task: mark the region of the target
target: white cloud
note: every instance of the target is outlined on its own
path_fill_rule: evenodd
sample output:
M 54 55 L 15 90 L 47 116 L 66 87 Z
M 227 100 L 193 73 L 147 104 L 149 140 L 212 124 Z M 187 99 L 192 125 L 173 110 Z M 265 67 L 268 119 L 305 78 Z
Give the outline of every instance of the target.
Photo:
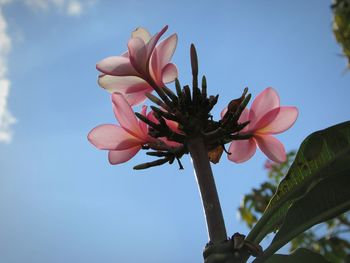
M 7 142 L 7 143 L 11 142 L 12 138 L 12 134 L 11 125 L 15 123 L 17 121 L 16 120 L 8 110 L 7 107 L 7 101 L 10 85 L 10 81 L 6 79 L 2 78 L 4 79 L 0 79 L 0 142 Z
M 0 7 L 5 4 L 12 2 L 12 0 L 0 0 Z
M 95 1 L 96 0 L 25 0 L 25 4 L 35 10 L 47 11 L 51 9 L 55 9 L 68 15 L 74 16 L 78 16 L 81 15 L 84 10 L 92 5 Z M 13 1 L 11 0 L 0 0 L 0 4 L 1 2 L 2 1 Z
M 8 67 L 7 66 L 7 58 L 11 48 L 11 39 L 7 31 L 7 23 L 2 11 L 3 6 L 19 0 L 0 0 L 0 142 L 11 142 L 12 138 L 12 125 L 17 121 L 10 112 L 8 108 L 8 99 L 11 83 L 7 76 Z M 31 8 L 35 10 L 46 11 L 53 9 L 56 11 L 62 12 L 67 15 L 74 16 L 80 16 L 84 10 L 94 4 L 96 0 L 24 0 L 24 3 Z
M 69 15 L 80 15 L 82 11 L 82 7 L 83 8 L 81 3 L 77 1 L 72 1 L 68 4 L 67 11 Z
M 10 87 L 10 82 L 6 75 L 7 73 L 7 63 L 6 59 L 11 47 L 11 40 L 7 33 L 7 24 L 2 12 L 1 8 L 1 4 L 5 4 L 10 1 L 1 0 L 0 5 L 0 142 L 11 142 L 12 136 L 11 125 L 16 121 L 9 111 L 7 107 L 7 103 Z

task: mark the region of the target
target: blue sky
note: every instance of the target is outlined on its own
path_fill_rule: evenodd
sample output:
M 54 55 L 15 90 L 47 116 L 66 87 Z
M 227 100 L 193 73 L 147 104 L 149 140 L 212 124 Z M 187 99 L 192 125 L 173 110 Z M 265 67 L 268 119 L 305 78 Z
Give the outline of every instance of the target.
M 109 165 L 106 153 L 98 150 L 88 143 L 86 135 L 94 127 L 103 123 L 115 123 L 109 94 L 97 86 L 96 62 L 105 57 L 123 53 L 132 30 L 139 26 L 144 26 L 154 33 L 167 24 L 169 28 L 167 35 L 178 32 L 179 42 L 173 61 L 178 65 L 181 83 L 190 83 L 189 45 L 195 43 L 199 56 L 200 72 L 207 76 L 209 93 L 221 95 L 215 111 L 216 116 L 231 99 L 239 96 L 246 85 L 254 96 L 270 85 L 279 92 L 282 105 L 298 106 L 300 113 L 297 122 L 291 129 L 278 137 L 288 150 L 296 149 L 307 135 L 314 131 L 349 119 L 350 75 L 346 70 L 346 62 L 332 34 L 330 1 L 266 1 L 127 1 L 98 0 L 92 1 L 12 1 L 0 1 L 0 13 L 7 26 L 5 32 L 12 48 L 0 56 L 0 62 L 6 66 L 7 73 L 0 76 L 10 82 L 10 91 L 6 98 L 6 109 L 17 122 L 5 129 L 12 132 L 12 140 L 0 144 L 0 261 L 6 263 L 141 262 L 163 263 L 182 262 L 201 262 L 201 251 L 207 240 L 206 229 L 198 191 L 188 156 L 183 159 L 185 170 L 179 171 L 177 166 L 166 165 L 144 171 L 133 171 L 132 166 L 149 159 L 141 152 L 128 163 L 116 166 Z M 259 152 L 249 161 L 237 166 L 224 158 L 213 168 L 229 234 L 236 232 L 247 233 L 247 229 L 237 216 L 237 208 L 243 195 L 266 178 L 263 168 L 265 156 Z M 80 4 L 80 10 L 69 11 L 71 2 Z

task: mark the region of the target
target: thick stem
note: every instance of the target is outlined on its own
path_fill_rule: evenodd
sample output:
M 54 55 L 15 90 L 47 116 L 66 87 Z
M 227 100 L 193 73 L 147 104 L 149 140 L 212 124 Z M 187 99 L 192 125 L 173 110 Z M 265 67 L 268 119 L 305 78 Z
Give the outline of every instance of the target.
M 207 227 L 209 238 L 214 244 L 227 240 L 227 235 L 225 225 L 221 208 L 209 160 L 206 147 L 204 141 L 202 137 L 196 137 L 188 140 L 187 144 L 192 160 L 201 196 L 206 219 Z

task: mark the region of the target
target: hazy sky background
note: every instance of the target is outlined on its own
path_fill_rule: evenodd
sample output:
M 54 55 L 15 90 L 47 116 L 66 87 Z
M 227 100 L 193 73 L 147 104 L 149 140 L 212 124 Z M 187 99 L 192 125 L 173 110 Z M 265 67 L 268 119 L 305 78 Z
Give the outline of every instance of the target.
M 181 83 L 190 83 L 189 45 L 195 43 L 199 54 L 200 72 L 207 76 L 209 93 L 221 95 L 215 112 L 216 116 L 231 99 L 239 96 L 246 85 L 254 96 L 270 85 L 279 91 L 282 105 L 295 105 L 301 111 L 295 126 L 278 137 L 288 150 L 296 149 L 307 135 L 314 131 L 349 119 L 350 73 L 346 71 L 346 60 L 340 56 L 341 50 L 332 35 L 330 1 L 325 0 L 301 1 L 254 0 L 250 1 L 128 1 L 96 0 L 92 1 L 62 0 L 0 0 L 0 254 L 0 263 L 90 263 L 141 262 L 160 263 L 201 262 L 203 247 L 207 241 L 206 229 L 197 187 L 188 156 L 183 159 L 185 170 L 179 171 L 177 165 L 166 165 L 144 171 L 133 171 L 132 166 L 150 159 L 141 152 L 128 163 L 116 166 L 109 165 L 106 152 L 97 150 L 87 142 L 86 135 L 94 127 L 103 123 L 115 123 L 109 94 L 97 86 L 95 64 L 102 58 L 124 52 L 131 31 L 142 25 L 154 33 L 169 24 L 168 36 L 176 31 L 180 40 L 173 61 L 178 65 Z M 237 165 L 224 158 L 213 168 L 229 234 L 236 232 L 247 233 L 247 229 L 237 216 L 237 208 L 243 196 L 267 177 L 263 169 L 264 155 L 258 152 L 249 162 Z

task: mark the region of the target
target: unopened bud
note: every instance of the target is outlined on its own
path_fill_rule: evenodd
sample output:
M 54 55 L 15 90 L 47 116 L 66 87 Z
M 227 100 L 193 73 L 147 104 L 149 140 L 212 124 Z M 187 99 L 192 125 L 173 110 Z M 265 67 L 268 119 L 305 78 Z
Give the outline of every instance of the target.
M 243 93 L 240 98 L 236 99 L 233 100 L 229 103 L 227 108 L 229 113 L 235 113 L 238 109 L 242 103 L 245 99 L 245 95 L 247 94 L 248 90 L 248 88 L 245 88 L 243 92 Z
M 235 113 L 243 101 L 245 99 L 241 97 L 237 99 L 232 100 L 230 103 L 229 103 L 227 108 L 229 113 Z

